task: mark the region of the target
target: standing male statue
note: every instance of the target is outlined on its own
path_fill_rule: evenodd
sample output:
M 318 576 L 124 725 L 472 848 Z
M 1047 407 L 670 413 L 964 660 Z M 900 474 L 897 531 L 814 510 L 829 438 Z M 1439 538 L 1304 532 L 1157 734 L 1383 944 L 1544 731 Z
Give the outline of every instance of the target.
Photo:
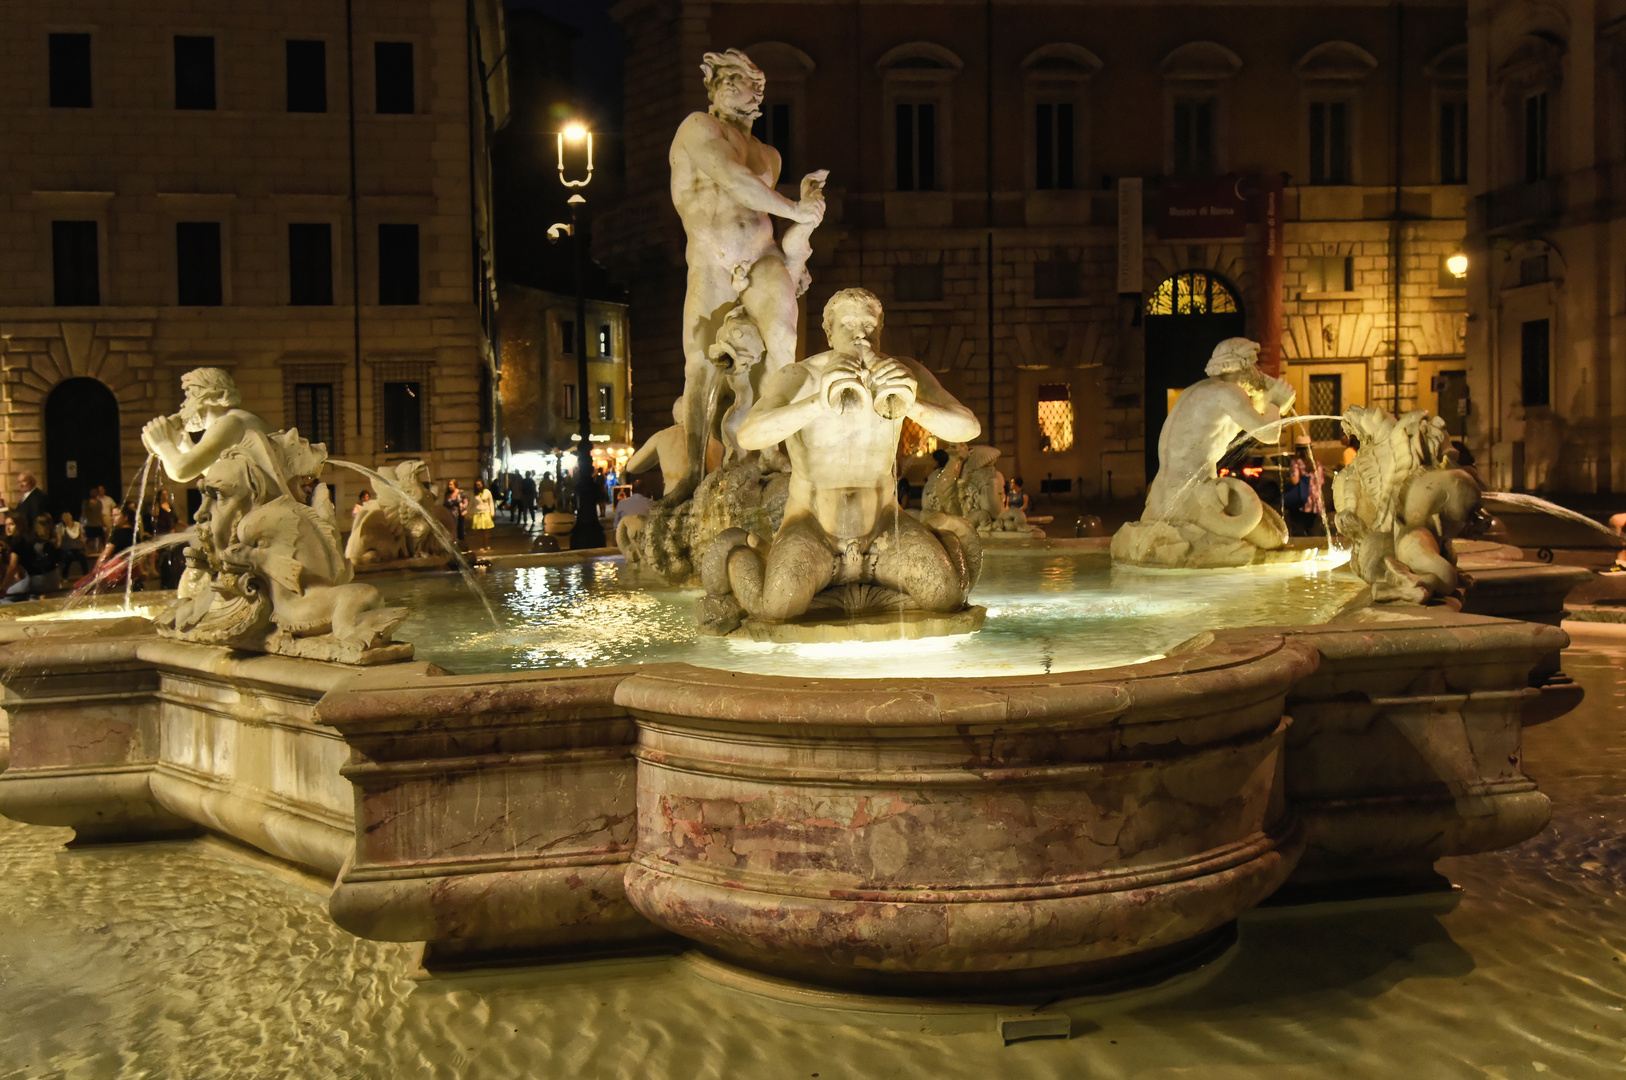
M 683 426 L 689 447 L 687 476 L 675 490 L 669 489 L 663 502 L 671 506 L 688 498 L 701 479 L 711 418 L 706 414 L 711 381 L 721 377 L 707 353 L 726 314 L 738 301 L 758 328 L 766 346 L 765 376 L 795 361 L 798 295 L 806 289 L 807 234 L 822 221 L 825 209 L 822 191 L 825 171 L 810 173 L 802 182 L 800 201 L 790 201 L 775 190 L 782 164 L 779 152 L 751 135 L 752 122 L 760 115 L 766 78 L 742 51 L 706 53 L 701 68 L 711 104 L 708 111 L 690 114 L 679 127 L 669 153 L 672 199 L 686 230 L 688 278 L 683 318 L 685 381 Z M 774 238 L 774 216 L 793 222 L 782 249 Z

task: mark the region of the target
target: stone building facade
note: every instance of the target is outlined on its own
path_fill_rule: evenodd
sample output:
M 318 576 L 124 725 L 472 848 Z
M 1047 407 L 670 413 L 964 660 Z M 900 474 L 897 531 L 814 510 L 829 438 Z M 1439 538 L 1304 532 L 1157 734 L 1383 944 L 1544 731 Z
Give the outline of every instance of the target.
M 978 416 L 1030 489 L 1125 497 L 1142 490 L 1171 392 L 1195 380 L 1215 340 L 1239 332 L 1266 342 L 1268 360 L 1301 388 L 1300 412 L 1331 412 L 1369 401 L 1397 409 L 1457 402 L 1464 365 L 1465 287 L 1443 268 L 1464 238 L 1465 3 L 1444 0 L 1406 5 L 1288 0 L 1263 6 L 1189 2 L 789 0 L 773 3 L 624 0 L 615 10 L 626 31 L 627 200 L 599 226 L 597 255 L 627 279 L 637 317 L 638 429 L 660 425 L 682 382 L 678 330 L 684 275 L 682 228 L 668 204 L 666 150 L 682 116 L 707 105 L 697 66 L 703 51 L 742 47 L 769 76 L 761 133 L 787 157 L 784 193 L 810 168 L 830 168 L 828 217 L 814 238 L 814 282 L 802 324 L 808 351 L 821 347 L 817 316 L 832 290 L 858 284 L 878 292 L 887 310 L 886 348 L 922 359 Z M 1336 450 L 1336 424 L 1314 431 L 1329 456 Z
M 35 473 L 60 508 L 76 508 L 91 484 L 127 492 L 146 455 L 138 439 L 143 422 L 178 406 L 180 374 L 205 364 L 230 370 L 248 407 L 275 426 L 295 426 L 338 456 L 373 465 L 422 456 L 439 476 L 473 476 L 494 446 L 494 308 L 486 145 L 506 114 L 501 9 L 496 0 L 291 0 L 273 5 L 171 0 L 136 6 L 99 0 L 66 0 L 48 5 L 8 5 L 0 19 L 0 114 L 8 134 L 0 194 L 1 468 Z M 366 482 L 350 472 L 332 474 L 340 500 L 353 499 Z
M 1476 441 L 1492 447 L 1490 481 L 1503 488 L 1597 494 L 1626 490 L 1626 3 L 1621 0 L 1515 0 L 1505 3 L 1470 0 L 1468 42 L 1471 106 L 1469 356 L 1472 397 L 1483 404 L 1469 419 Z
M 503 323 L 500 395 L 507 451 L 527 469 L 523 455 L 566 456 L 565 468 L 573 467 L 572 451 L 580 428 L 579 366 L 576 351 L 585 336 L 589 370 L 587 394 L 596 466 L 617 465 L 631 453 L 629 326 L 626 305 L 596 300 L 586 302 L 586 334 L 577 334 L 576 298 L 502 281 L 498 291 Z

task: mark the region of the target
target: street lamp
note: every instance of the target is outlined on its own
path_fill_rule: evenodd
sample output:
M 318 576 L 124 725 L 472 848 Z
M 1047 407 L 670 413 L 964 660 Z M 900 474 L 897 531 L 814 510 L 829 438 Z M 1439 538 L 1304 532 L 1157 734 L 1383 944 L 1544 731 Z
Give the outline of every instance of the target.
M 591 456 L 591 422 L 584 284 L 585 244 L 581 231 L 581 209 L 587 204 L 584 196 L 576 192 L 567 200 L 572 212 L 570 223 L 555 223 L 548 230 L 549 242 L 556 242 L 562 233 L 572 237 L 576 296 L 575 343 L 578 380 L 579 436 L 575 509 L 575 521 L 569 544 L 573 550 L 605 547 L 606 537 L 597 512 L 598 502 Z M 592 133 L 579 122 L 571 121 L 557 135 L 559 177 L 565 188 L 585 188 L 592 178 Z M 566 175 L 565 146 L 567 141 L 573 144 L 585 143 L 587 170 L 584 178 L 572 181 Z
M 1455 278 L 1460 279 L 1465 278 L 1469 265 L 1468 257 L 1464 253 L 1457 251 L 1446 258 L 1446 270 Z

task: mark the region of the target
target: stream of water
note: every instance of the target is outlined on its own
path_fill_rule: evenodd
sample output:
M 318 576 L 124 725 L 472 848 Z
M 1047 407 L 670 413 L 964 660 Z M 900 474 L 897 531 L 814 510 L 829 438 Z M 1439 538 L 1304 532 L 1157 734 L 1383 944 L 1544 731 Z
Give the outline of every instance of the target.
M 396 492 L 404 503 L 423 520 L 437 541 L 453 561 L 464 583 L 482 605 L 493 628 L 500 629 L 502 624 L 490 599 L 480 585 L 471 564 L 461 552 L 454 536 L 420 504 L 416 494 L 381 473 L 358 463 L 341 459 L 329 458 L 327 463 L 354 471 L 369 478 L 375 485 L 382 485 Z

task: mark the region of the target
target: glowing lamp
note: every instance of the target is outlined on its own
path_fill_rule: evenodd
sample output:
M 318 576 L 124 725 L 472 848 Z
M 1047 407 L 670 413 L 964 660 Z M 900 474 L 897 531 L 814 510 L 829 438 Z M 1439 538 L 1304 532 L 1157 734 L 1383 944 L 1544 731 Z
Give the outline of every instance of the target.
M 1446 268 L 1453 277 L 1460 279 L 1466 276 L 1469 263 L 1468 257 L 1460 251 L 1449 256 L 1446 260 Z

